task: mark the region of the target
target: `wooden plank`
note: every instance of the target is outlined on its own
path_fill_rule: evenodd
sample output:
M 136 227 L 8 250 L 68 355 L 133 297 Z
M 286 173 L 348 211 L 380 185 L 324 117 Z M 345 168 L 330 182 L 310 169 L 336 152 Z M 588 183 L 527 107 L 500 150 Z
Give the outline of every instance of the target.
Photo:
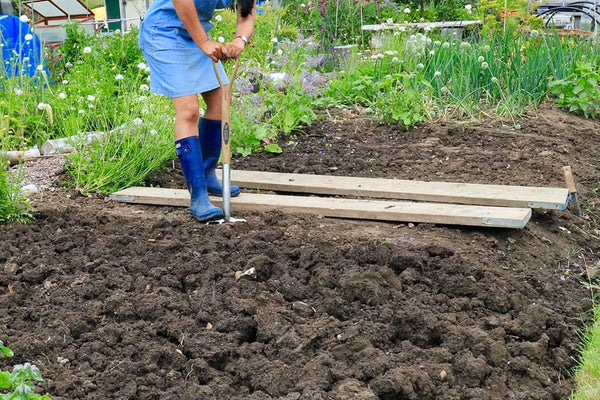
M 501 185 L 494 185 L 442 182 L 432 182 L 405 180 L 316 175 L 234 170 L 230 172 L 232 183 L 246 188 L 286 192 L 337 195 L 347 195 L 388 199 L 396 199 L 448 203 L 526 208 L 538 208 L 563 210 L 567 207 L 569 192 L 567 188 L 536 187 Z
M 468 26 L 477 25 L 482 25 L 482 21 L 476 20 L 470 20 L 466 21 L 454 21 L 432 22 L 407 23 L 385 24 L 364 25 L 360 28 L 365 31 L 374 31 L 397 30 L 403 28 L 414 28 L 418 29 L 429 28 L 460 28 Z
M 279 210 L 288 212 L 309 213 L 333 217 L 404 222 L 419 222 L 439 224 L 480 226 L 510 228 L 523 228 L 531 217 L 531 210 L 527 208 L 493 207 L 437 203 L 422 203 L 379 200 L 371 200 L 275 195 L 243 193 L 239 196 L 231 199 L 232 213 L 244 210 Z M 176 189 L 133 187 L 112 194 L 110 198 L 120 202 L 188 207 L 190 200 L 188 190 Z M 214 205 L 221 205 L 222 198 L 210 198 Z

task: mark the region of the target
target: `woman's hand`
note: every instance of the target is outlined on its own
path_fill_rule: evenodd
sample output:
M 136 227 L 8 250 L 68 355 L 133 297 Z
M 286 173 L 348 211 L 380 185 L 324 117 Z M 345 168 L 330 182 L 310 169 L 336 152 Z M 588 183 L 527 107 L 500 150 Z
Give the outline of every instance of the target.
M 207 40 L 199 46 L 201 51 L 202 51 L 215 62 L 232 58 L 230 55 L 230 51 L 227 47 L 220 43 L 211 40 Z
M 245 47 L 246 43 L 242 38 L 238 37 L 233 40 L 232 41 L 225 44 L 225 48 L 226 48 L 228 54 L 228 58 L 233 59 L 238 59 Z

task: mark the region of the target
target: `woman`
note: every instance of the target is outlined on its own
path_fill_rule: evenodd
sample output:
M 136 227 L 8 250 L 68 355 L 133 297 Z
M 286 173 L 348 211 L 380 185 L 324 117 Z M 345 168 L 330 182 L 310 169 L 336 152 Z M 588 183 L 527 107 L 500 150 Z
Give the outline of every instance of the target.
M 216 176 L 215 169 L 221 150 L 221 91 L 211 63 L 217 62 L 224 85 L 229 84 L 220 60 L 237 59 L 241 54 L 253 32 L 255 19 L 255 0 L 239 0 L 235 38 L 230 42 L 223 44 L 211 40 L 208 34 L 213 25 L 210 22 L 216 8 L 227 7 L 234 0 L 155 0 L 145 14 L 140 30 L 139 45 L 150 69 L 150 91 L 170 98 L 175 110 L 175 147 L 191 196 L 190 212 L 197 220 L 204 221 L 223 217 L 223 210 L 211 204 L 207 194 L 222 196 L 223 188 Z M 203 117 L 199 119 L 199 103 L 198 94 L 202 95 L 207 108 Z M 240 195 L 239 187 L 231 186 L 231 196 Z

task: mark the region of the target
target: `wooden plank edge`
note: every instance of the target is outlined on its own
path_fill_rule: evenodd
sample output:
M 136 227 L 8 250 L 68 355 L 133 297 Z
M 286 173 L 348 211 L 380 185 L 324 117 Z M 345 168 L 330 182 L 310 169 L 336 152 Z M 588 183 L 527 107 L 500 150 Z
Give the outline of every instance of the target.
M 478 205 L 489 206 L 565 210 L 568 205 L 569 192 L 567 188 L 517 186 L 513 185 L 495 185 L 443 182 L 434 182 L 399 180 L 380 178 L 345 177 L 324 175 L 308 175 L 236 170 L 232 172 L 232 183 L 246 188 L 264 190 L 331 195 L 356 195 L 368 197 L 392 199 Z M 522 190 L 530 192 L 530 195 L 524 195 L 519 198 L 510 198 L 505 196 L 506 190 Z M 393 190 L 399 185 L 412 186 L 412 191 L 405 191 Z M 311 180 L 320 179 L 323 184 L 317 185 L 306 182 L 303 178 Z M 388 185 L 390 189 L 382 190 L 370 185 Z M 492 190 L 490 194 L 486 195 L 476 194 L 479 190 Z M 427 192 L 427 186 L 437 185 L 437 191 Z M 351 186 L 350 181 L 360 181 L 361 185 Z M 258 178 L 249 177 L 250 174 L 258 175 Z M 221 171 L 217 170 L 219 180 Z
M 317 197 L 270 195 L 260 194 L 242 194 L 238 197 L 233 198 L 231 204 L 232 210 L 279 210 L 288 212 L 307 213 L 342 218 L 442 224 L 447 225 L 460 225 L 523 229 L 531 217 L 531 210 L 527 208 L 493 207 L 474 205 L 460 205 L 440 203 L 419 203 L 378 200 L 336 199 L 325 199 Z M 189 192 L 183 189 L 175 189 L 132 187 L 109 195 L 112 200 L 129 203 L 189 207 Z M 222 206 L 222 199 L 210 197 L 214 205 Z

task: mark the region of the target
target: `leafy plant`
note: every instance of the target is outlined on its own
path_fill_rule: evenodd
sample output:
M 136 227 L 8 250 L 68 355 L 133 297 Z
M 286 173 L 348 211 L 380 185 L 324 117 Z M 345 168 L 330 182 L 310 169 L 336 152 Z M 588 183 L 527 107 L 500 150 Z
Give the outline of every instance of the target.
M 15 365 L 12 372 L 4 371 L 0 370 L 0 390 L 9 390 L 9 393 L 0 393 L 0 400 L 53 400 L 48 395 L 41 395 L 34 392 L 36 382 L 43 382 L 42 376 L 38 368 L 34 365 L 29 363 Z M 13 352 L 8 348 L 4 346 L 2 341 L 0 341 L 0 358 L 14 356 Z
M 7 163 L 0 161 L 0 223 L 15 221 L 22 223 L 28 222 L 32 217 L 31 212 L 30 214 L 31 207 L 24 196 L 20 193 L 19 184 L 18 186 L 20 175 L 15 178 L 11 178 L 7 171 Z M 2 154 L 0 152 L 0 160 L 4 159 Z
M 107 194 L 134 185 L 143 183 L 146 178 L 168 160 L 174 157 L 172 131 L 173 117 L 156 109 L 146 114 L 146 121 L 139 118 L 103 134 L 89 145 L 83 141 L 75 143 L 75 149 L 67 158 L 67 171 L 73 177 L 76 188 L 87 194 L 100 193 Z M 151 96 L 160 104 L 159 96 Z M 150 106 L 156 103 L 148 102 Z
M 597 118 L 600 110 L 600 74 L 597 68 L 588 61 L 578 61 L 576 65 L 574 72 L 565 78 L 550 83 L 551 92 L 556 96 L 556 102 L 559 107 L 567 109 L 571 112 L 584 115 L 587 118 Z

